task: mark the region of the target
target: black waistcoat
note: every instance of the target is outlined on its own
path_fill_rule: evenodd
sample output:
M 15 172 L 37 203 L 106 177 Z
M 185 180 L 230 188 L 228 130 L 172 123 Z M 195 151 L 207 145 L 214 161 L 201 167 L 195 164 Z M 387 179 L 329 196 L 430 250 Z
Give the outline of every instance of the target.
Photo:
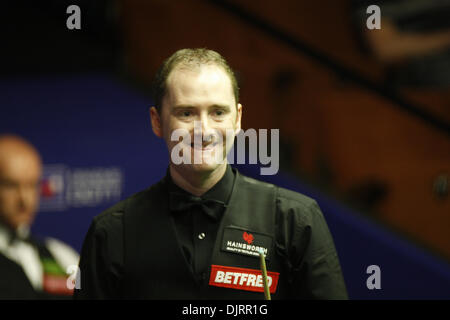
M 187 263 L 177 240 L 175 226 L 168 208 L 168 193 L 164 179 L 125 205 L 124 222 L 124 269 L 123 298 L 134 299 L 264 299 L 264 293 L 231 288 L 227 288 L 208 285 L 208 280 L 203 284 L 197 283 Z M 276 186 L 245 177 L 236 172 L 236 177 L 229 204 L 220 223 L 215 243 L 210 265 L 255 269 L 260 269 L 259 257 L 222 250 L 231 233 L 250 235 L 256 239 L 264 237 L 267 250 L 267 271 L 280 273 L 276 290 L 272 295 L 272 299 L 282 299 L 289 298 L 289 289 L 287 272 L 281 255 L 277 252 L 275 243 L 276 217 Z M 210 278 L 211 267 L 206 277 Z
M 65 295 L 46 292 L 42 290 L 35 290 L 21 266 L 14 261 L 11 260 L 4 255 L 0 253 L 0 270 L 1 274 L 0 279 L 0 299 L 21 300 L 35 299 L 44 300 L 62 299 L 64 300 L 73 298 L 70 295 Z M 49 259 L 55 261 L 54 257 L 46 247 L 43 241 L 37 241 L 34 237 L 32 242 L 38 250 L 40 259 Z

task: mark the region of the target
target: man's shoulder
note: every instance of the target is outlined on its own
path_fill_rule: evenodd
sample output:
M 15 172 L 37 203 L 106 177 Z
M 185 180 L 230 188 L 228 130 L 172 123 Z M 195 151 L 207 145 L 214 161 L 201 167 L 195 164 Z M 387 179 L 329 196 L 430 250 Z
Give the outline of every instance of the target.
M 255 179 L 241 174 L 242 181 L 250 186 L 254 186 L 256 193 L 260 188 L 269 189 L 273 189 L 276 193 L 276 199 L 282 201 L 300 205 L 308 207 L 316 204 L 316 201 L 312 198 L 301 193 L 282 187 L 278 186 L 274 184 Z
M 144 190 L 138 192 L 128 197 L 113 205 L 94 217 L 93 221 L 97 226 L 108 225 L 112 223 L 117 223 L 117 221 L 122 219 L 122 217 L 126 210 L 126 208 L 150 200 L 152 194 L 157 184 L 155 184 L 150 187 Z
M 65 269 L 72 265 L 78 265 L 79 261 L 79 255 L 77 251 L 66 243 L 58 239 L 50 237 L 45 238 L 45 243 L 46 247 L 50 252 L 59 264 Z
M 280 187 L 278 187 L 278 192 L 277 197 L 281 200 L 288 201 L 286 202 L 296 203 L 299 205 L 306 207 L 310 207 L 317 204 L 315 199 L 301 193 L 284 188 Z

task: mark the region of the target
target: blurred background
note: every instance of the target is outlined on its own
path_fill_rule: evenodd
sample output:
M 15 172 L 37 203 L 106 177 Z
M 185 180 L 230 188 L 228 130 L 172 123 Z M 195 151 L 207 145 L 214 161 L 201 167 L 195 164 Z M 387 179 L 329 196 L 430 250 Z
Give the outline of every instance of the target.
M 163 60 L 178 49 L 186 47 L 205 47 L 219 51 L 236 71 L 240 85 L 243 108 L 242 129 L 280 129 L 280 172 L 275 176 L 260 176 L 257 166 L 239 166 L 243 173 L 299 191 L 314 197 L 322 208 L 334 238 L 351 299 L 450 299 L 450 201 L 449 197 L 450 155 L 450 1 L 434 0 L 383 1 L 347 0 L 222 1 L 104 0 L 16 0 L 3 4 L 1 12 L 0 133 L 14 133 L 27 139 L 40 150 L 45 164 L 42 186 L 40 211 L 33 227 L 34 232 L 59 238 L 79 250 L 93 216 L 120 200 L 151 185 L 164 176 L 168 160 L 165 147 L 151 132 L 148 109 L 151 105 L 150 86 L 154 74 Z M 381 270 L 381 289 L 368 290 L 366 268 L 377 264 Z M 366 22 L 371 15 L 365 11 L 372 3 L 381 7 L 381 29 L 368 30 Z M 74 3 L 81 9 L 81 29 L 69 30 L 66 24 L 71 14 L 65 11 Z

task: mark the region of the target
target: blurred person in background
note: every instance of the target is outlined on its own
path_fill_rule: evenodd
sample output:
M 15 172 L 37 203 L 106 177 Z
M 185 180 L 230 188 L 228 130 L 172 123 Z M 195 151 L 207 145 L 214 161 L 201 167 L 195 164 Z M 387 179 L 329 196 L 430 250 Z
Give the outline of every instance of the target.
M 78 264 L 79 257 L 77 252 L 62 242 L 52 238 L 38 239 L 30 235 L 30 228 L 35 218 L 39 202 L 40 181 L 42 170 L 42 163 L 39 153 L 30 143 L 19 137 L 11 135 L 0 135 L 0 299 L 45 299 L 69 297 L 73 291 L 68 284 L 68 275 L 66 271 L 69 266 Z
M 383 64 L 387 66 L 388 80 L 392 86 L 401 87 L 448 89 L 450 83 L 450 0 L 402 0 L 376 1 L 380 8 L 381 21 L 380 29 L 369 30 L 365 26 L 365 22 L 368 16 L 366 12 L 367 7 L 373 3 L 368 0 L 353 0 L 356 20 L 359 28 L 363 31 L 361 39 L 368 50 Z

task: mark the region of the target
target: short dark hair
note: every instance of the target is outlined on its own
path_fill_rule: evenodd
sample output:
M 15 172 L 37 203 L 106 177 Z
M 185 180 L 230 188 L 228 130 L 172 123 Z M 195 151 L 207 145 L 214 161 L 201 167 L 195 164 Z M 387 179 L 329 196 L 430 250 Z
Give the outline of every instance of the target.
M 236 103 L 237 104 L 239 100 L 239 87 L 233 71 L 223 56 L 221 56 L 218 52 L 204 48 L 195 48 L 193 49 L 187 48 L 185 49 L 181 49 L 177 51 L 164 61 L 155 76 L 152 86 L 152 94 L 156 109 L 160 114 L 162 107 L 162 101 L 166 93 L 167 80 L 171 72 L 175 67 L 180 65 L 185 66 L 188 68 L 197 68 L 203 65 L 216 65 L 223 68 L 230 78 Z

